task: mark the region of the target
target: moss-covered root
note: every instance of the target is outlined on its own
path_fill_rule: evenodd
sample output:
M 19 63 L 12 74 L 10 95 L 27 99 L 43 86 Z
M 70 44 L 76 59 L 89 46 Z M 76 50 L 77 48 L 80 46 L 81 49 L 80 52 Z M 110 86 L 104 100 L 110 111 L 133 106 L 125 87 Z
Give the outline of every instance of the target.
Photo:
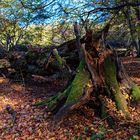
M 139 87 L 135 84 L 134 83 L 131 89 L 131 95 L 134 100 L 140 104 L 140 91 Z
M 47 106 L 49 110 L 50 111 L 56 110 L 55 109 L 58 105 L 59 103 L 60 105 L 60 101 L 62 105 L 63 104 L 64 104 L 70 91 L 71 87 L 70 85 L 66 90 L 63 91 L 65 92 L 58 93 L 58 94 L 48 98 L 47 100 L 35 103 L 34 106 L 40 106 L 38 107 Z M 63 101 L 63 103 L 61 102 Z
M 117 75 L 115 62 L 110 58 L 113 56 L 109 56 L 105 59 L 104 63 L 105 73 L 105 79 L 106 85 L 109 87 L 107 87 L 111 92 L 113 95 L 114 96 L 117 107 L 119 110 L 123 110 L 122 111 L 128 119 L 129 117 L 129 112 L 126 99 L 125 98 L 123 94 L 121 93 L 119 85 L 117 79 L 116 75 L 117 77 Z
M 80 100 L 83 95 L 83 94 L 85 91 L 86 90 L 92 92 L 88 89 L 91 89 L 91 85 L 90 85 L 91 83 L 90 76 L 88 72 L 88 71 L 85 70 L 85 62 L 86 61 L 82 60 L 81 61 L 76 71 L 77 71 L 77 73 L 74 79 L 70 85 L 69 85 L 67 89 L 64 90 L 64 92 L 60 93 L 57 95 L 51 97 L 44 101 L 33 104 L 36 106 L 47 106 L 51 112 L 57 108 L 59 109 L 59 107 L 58 107 L 60 103 L 60 101 L 63 106 L 62 105 L 60 105 L 60 107 L 62 106 L 62 107 L 59 112 L 58 114 L 64 115 L 62 114 L 64 113 L 60 113 L 61 112 L 65 112 L 63 111 L 62 111 L 63 109 L 67 112 L 64 108 L 68 107 L 69 109 L 70 107 L 71 106 L 75 104 Z M 64 102 L 62 103 L 62 100 Z
M 64 105 L 58 112 L 55 117 L 55 120 L 62 120 L 60 119 L 64 116 L 70 111 L 74 109 L 75 109 L 76 105 L 79 107 L 82 104 L 77 104 L 83 99 L 82 96 L 83 98 L 83 93 L 85 92 L 89 95 L 91 92 L 91 90 L 88 90 L 92 88 L 90 86 L 91 82 L 89 72 L 85 70 L 85 61 L 83 60 L 82 59 L 77 69 L 77 73 L 72 83 L 71 84 L 71 89 L 69 90 L 69 94 L 66 101 Z M 86 92 L 87 90 L 88 92 L 88 93 Z

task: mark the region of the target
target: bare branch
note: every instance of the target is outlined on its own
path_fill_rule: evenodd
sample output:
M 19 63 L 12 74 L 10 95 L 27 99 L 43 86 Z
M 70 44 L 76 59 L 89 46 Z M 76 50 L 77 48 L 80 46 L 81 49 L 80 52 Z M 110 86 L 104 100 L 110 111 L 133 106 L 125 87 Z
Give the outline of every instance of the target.
M 119 5 L 111 7 L 102 7 L 96 8 L 88 12 L 85 12 L 89 14 L 90 13 L 95 13 L 101 11 L 107 11 L 118 10 L 123 9 L 123 8 L 128 6 L 135 7 L 140 6 L 140 2 L 138 3 L 130 2 L 129 2 Z

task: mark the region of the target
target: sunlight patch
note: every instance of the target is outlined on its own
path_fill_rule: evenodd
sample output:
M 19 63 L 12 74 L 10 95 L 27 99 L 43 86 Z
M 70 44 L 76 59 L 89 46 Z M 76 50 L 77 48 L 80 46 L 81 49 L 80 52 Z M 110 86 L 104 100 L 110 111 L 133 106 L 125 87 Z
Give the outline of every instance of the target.
M 17 100 L 13 99 L 12 100 L 9 98 L 5 96 L 0 96 L 0 110 L 1 112 L 4 108 L 5 110 L 6 105 L 8 105 L 8 104 L 14 108 L 19 102 Z

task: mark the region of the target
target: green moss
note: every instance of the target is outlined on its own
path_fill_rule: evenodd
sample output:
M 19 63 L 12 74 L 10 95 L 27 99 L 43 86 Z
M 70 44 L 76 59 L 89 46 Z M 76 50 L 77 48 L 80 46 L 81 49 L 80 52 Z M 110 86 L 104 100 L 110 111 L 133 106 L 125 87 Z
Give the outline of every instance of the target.
M 37 102 L 34 104 L 32 105 L 35 106 L 46 106 L 49 102 L 57 97 L 58 96 L 53 96 L 48 99 L 44 101 Z
M 71 89 L 68 97 L 66 101 L 66 104 L 73 103 L 77 101 L 82 95 L 86 86 L 89 82 L 90 81 L 90 77 L 89 72 L 85 70 L 85 61 L 83 60 L 82 59 L 77 69 L 77 73 L 71 85 Z
M 60 66 L 61 68 L 63 65 L 64 61 L 58 53 L 57 49 L 53 49 L 53 53 L 55 56 L 58 62 L 58 63 Z
M 127 102 L 123 94 L 121 93 L 119 85 L 117 79 L 116 75 L 117 75 L 116 69 L 116 65 L 115 64 L 111 59 L 111 57 L 107 57 L 104 62 L 105 72 L 105 80 L 107 87 L 111 92 L 113 95 L 115 99 L 116 104 L 118 109 L 123 111 L 123 113 L 127 116 L 129 116 L 129 110 L 128 112 Z
M 139 87 L 135 84 L 134 84 L 131 89 L 131 92 L 132 96 L 136 102 L 137 101 L 139 104 L 140 102 L 140 91 Z
M 109 57 L 107 58 L 106 58 L 104 62 L 105 72 L 105 76 L 106 84 L 111 87 L 112 86 L 117 90 L 119 90 L 118 81 L 117 83 L 116 76 L 116 67 L 114 63 L 112 62 L 110 57 Z

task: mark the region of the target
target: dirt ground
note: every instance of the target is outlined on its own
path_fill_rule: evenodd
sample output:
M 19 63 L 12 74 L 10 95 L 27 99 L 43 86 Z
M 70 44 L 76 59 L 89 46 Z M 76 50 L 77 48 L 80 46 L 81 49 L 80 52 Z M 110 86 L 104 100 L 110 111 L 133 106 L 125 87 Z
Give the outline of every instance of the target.
M 52 95 L 56 93 L 62 89 L 64 83 L 61 81 L 55 81 L 52 83 L 43 83 L 33 82 L 23 85 L 25 83 L 19 82 L 13 82 L 8 79 L 3 79 L 5 78 L 0 77 L 0 140 L 95 140 L 99 139 L 112 140 L 140 140 L 140 107 L 136 107 L 134 106 L 130 108 L 132 115 L 134 119 L 132 120 L 125 120 L 122 116 L 114 119 L 109 125 L 107 122 L 107 118 L 101 119 L 98 117 L 93 109 L 86 106 L 79 110 L 74 111 L 69 117 L 65 119 L 61 125 L 57 126 L 57 124 L 52 123 L 52 116 L 50 112 L 46 112 L 46 108 L 39 108 L 32 106 L 35 102 L 46 99 L 47 97 Z M 140 87 L 140 58 L 123 58 L 123 62 L 125 66 L 127 72 L 134 82 L 136 82 Z M 12 116 L 7 113 L 6 109 L 5 109 L 8 104 L 16 111 L 16 120 L 14 124 L 12 121 Z

